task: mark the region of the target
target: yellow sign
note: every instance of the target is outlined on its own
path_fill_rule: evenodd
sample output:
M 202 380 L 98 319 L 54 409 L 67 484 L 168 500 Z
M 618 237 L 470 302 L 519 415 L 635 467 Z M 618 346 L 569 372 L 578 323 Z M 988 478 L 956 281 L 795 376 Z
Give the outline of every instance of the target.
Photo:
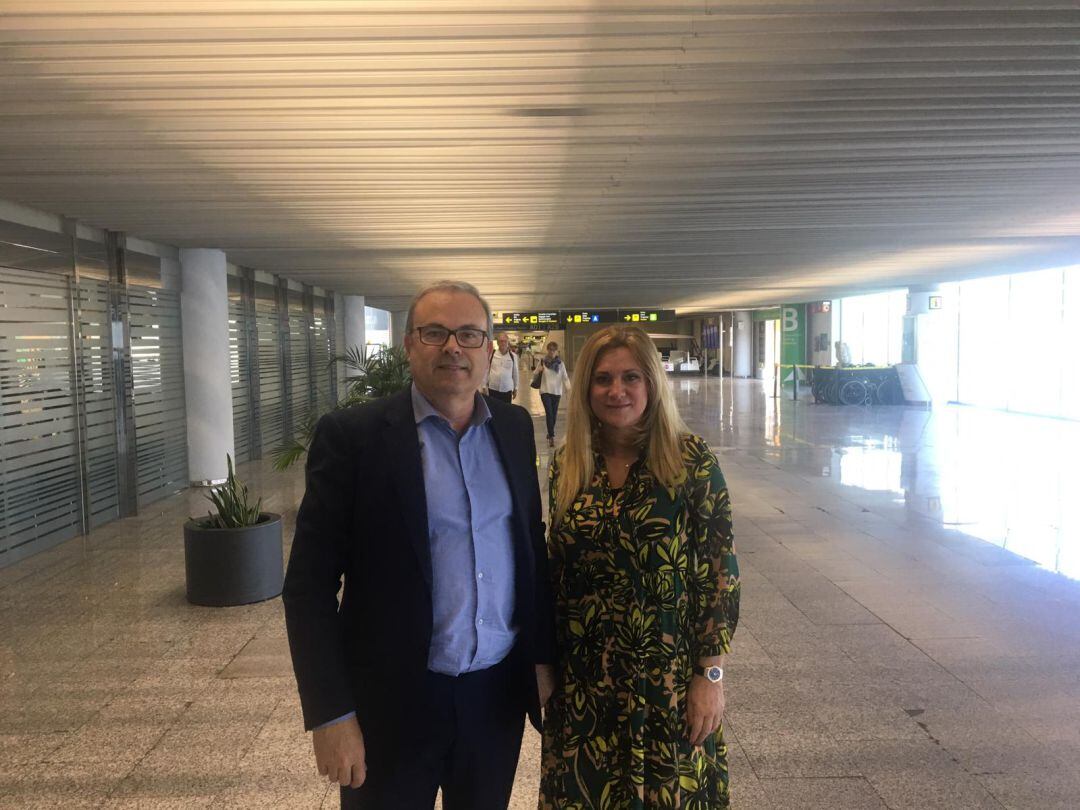
M 640 310 L 634 311 L 624 310 L 620 310 L 620 319 L 627 323 L 639 323 L 643 322 L 654 323 L 660 321 L 675 320 L 675 310 Z

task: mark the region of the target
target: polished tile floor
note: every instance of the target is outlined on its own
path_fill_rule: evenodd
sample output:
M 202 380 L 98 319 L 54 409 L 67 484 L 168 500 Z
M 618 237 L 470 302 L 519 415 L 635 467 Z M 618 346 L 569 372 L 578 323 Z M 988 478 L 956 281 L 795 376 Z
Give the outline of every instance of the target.
M 743 613 L 728 671 L 728 727 L 736 808 L 1074 808 L 1080 805 L 1080 587 L 1080 488 L 1074 460 L 1080 455 L 1080 424 L 964 409 L 838 408 L 767 398 L 758 382 L 679 378 L 672 382 L 687 421 L 718 450 L 732 492 L 744 590 Z M 302 730 L 285 644 L 280 600 L 230 610 L 191 607 L 184 602 L 181 522 L 204 509 L 199 493 L 186 493 L 0 572 L 0 807 L 268 807 L 297 808 L 337 807 L 336 795 L 314 772 L 309 740 Z M 256 462 L 240 472 L 291 525 L 302 490 L 302 472 L 279 474 Z M 528 731 L 513 807 L 535 808 L 539 740 Z M 542 407 L 527 389 L 543 447 Z

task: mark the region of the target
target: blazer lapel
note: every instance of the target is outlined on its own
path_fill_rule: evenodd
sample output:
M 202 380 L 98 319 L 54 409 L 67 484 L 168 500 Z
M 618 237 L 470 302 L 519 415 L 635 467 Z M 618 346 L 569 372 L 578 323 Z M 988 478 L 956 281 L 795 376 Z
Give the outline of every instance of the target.
M 426 584 L 430 590 L 432 583 L 432 566 L 428 533 L 428 521 L 426 507 L 426 496 L 421 463 L 419 439 L 412 407 L 411 392 L 407 389 L 402 394 L 396 395 L 396 399 L 386 412 L 387 429 L 383 433 L 384 451 L 404 512 L 403 518 Z

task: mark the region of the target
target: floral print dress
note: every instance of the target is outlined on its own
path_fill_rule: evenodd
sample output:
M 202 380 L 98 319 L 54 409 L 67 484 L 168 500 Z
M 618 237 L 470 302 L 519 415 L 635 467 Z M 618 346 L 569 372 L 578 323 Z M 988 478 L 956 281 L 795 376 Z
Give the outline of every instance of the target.
M 686 727 L 686 693 L 697 659 L 727 652 L 738 619 L 739 587 L 728 492 L 715 456 L 699 436 L 682 437 L 686 478 L 670 489 L 657 483 L 641 459 L 632 466 L 622 488 L 611 488 L 602 455 L 596 454 L 594 478 L 549 535 L 549 552 L 555 589 L 559 651 L 559 681 L 544 720 L 540 810 L 642 810 L 656 808 L 710 809 L 728 807 L 728 770 L 722 729 L 696 749 L 689 744 Z M 562 450 L 554 456 L 549 474 L 549 493 L 554 507 Z

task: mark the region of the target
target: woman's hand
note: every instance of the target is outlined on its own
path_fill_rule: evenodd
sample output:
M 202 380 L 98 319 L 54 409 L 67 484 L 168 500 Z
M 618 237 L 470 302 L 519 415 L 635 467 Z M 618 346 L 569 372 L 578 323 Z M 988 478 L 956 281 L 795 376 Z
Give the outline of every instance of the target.
M 722 681 L 715 683 L 700 675 L 695 675 L 690 682 L 687 694 L 687 735 L 692 746 L 699 746 L 718 729 L 722 721 L 725 707 L 725 701 Z

